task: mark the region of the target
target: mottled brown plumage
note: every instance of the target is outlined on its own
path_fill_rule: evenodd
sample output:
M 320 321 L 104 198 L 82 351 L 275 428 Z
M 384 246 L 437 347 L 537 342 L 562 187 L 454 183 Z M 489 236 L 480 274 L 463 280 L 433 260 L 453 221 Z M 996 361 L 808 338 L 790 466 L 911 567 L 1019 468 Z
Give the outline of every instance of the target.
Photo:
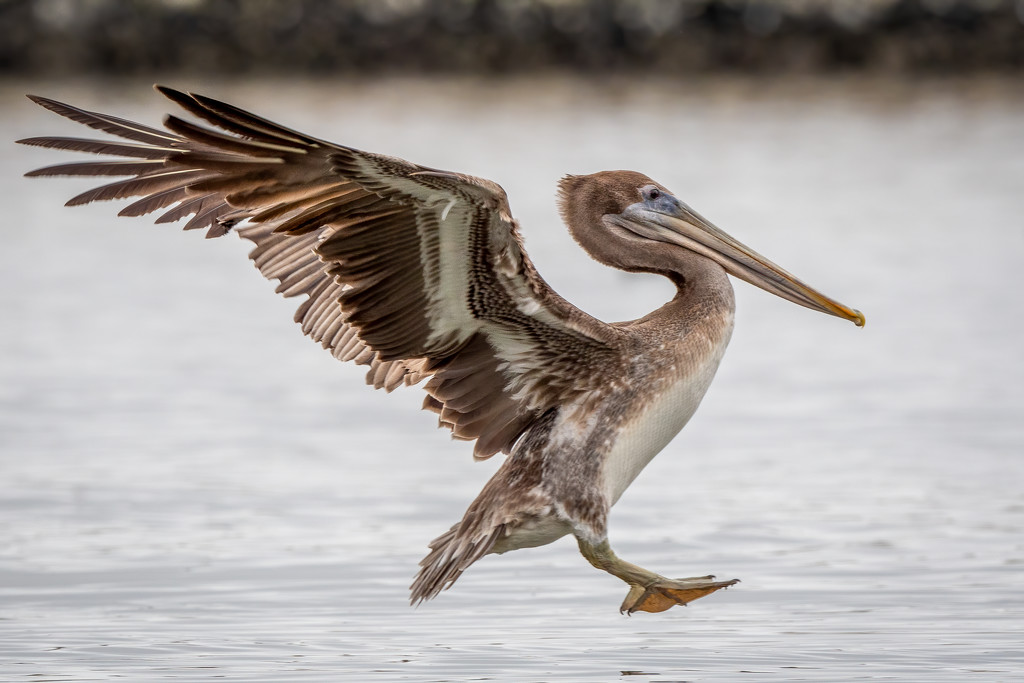
M 21 140 L 24 144 L 127 158 L 49 166 L 28 175 L 129 176 L 75 196 L 68 205 L 111 199 L 137 198 L 119 213 L 134 216 L 160 211 L 157 223 L 188 219 L 184 226 L 217 238 L 233 229 L 256 245 L 249 257 L 284 297 L 306 297 L 294 315 L 304 332 L 339 359 L 369 365 L 368 384 L 388 390 L 425 381 L 425 405 L 456 438 L 475 440 L 474 455 L 483 459 L 500 451 L 510 455 L 457 525 L 434 541 L 411 590 L 415 603 L 435 596 L 484 554 L 544 544 L 572 532 L 587 560 L 631 584 L 624 610 L 660 611 L 732 584 L 708 577 L 672 581 L 618 559 L 607 544 L 608 509 L 644 466 L 689 419 L 711 381 L 731 333 L 734 304 L 727 272 L 807 307 L 862 323 L 864 317 L 816 292 L 714 227 L 642 173 L 618 171 L 563 178 L 559 187 L 561 213 L 574 238 L 596 259 L 616 269 L 660 273 L 675 282 L 678 294 L 660 309 L 636 321 L 606 325 L 574 307 L 550 289 L 527 258 L 503 189 L 489 181 L 430 168 L 316 139 L 210 98 L 159 87 L 159 91 L 214 129 L 168 115 L 164 131 L 39 97 L 32 100 L 62 116 L 128 141 L 44 137 Z

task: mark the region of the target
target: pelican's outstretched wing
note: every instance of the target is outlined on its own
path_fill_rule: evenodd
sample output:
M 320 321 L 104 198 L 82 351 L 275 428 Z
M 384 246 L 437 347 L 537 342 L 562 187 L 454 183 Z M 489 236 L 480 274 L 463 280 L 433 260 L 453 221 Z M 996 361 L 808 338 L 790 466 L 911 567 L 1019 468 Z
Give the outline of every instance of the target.
M 422 167 L 403 160 L 335 145 L 286 128 L 219 101 L 162 87 L 157 90 L 219 131 L 168 115 L 164 131 L 39 97 L 30 99 L 57 114 L 123 139 L 107 141 L 43 136 L 19 141 L 28 145 L 118 156 L 126 159 L 70 163 L 35 170 L 27 175 L 130 176 L 75 196 L 67 205 L 141 196 L 119 213 L 133 217 L 164 209 L 158 224 L 190 217 L 184 229 L 206 228 L 208 238 L 223 235 L 240 222 L 239 234 L 257 245 L 249 255 L 264 276 L 279 281 L 277 291 L 287 297 L 308 295 L 294 316 L 304 332 L 339 358 L 369 365 L 368 383 L 388 390 L 427 378 L 425 408 L 435 411 L 457 439 L 476 439 L 474 453 L 479 459 L 508 449 L 544 411 L 603 384 L 602 371 L 623 362 L 616 329 L 588 316 L 558 297 L 538 275 L 524 250 L 503 189 L 489 181 Z

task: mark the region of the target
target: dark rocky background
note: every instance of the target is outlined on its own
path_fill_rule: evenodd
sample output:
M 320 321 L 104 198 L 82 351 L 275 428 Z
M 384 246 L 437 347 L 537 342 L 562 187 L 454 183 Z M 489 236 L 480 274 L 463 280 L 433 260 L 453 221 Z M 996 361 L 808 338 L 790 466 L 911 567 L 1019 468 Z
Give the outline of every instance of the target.
M 728 70 L 750 72 L 808 72 L 838 70 L 873 70 L 907 72 L 1020 71 L 1024 63 L 1024 0 L 542 0 L 0 0 L 0 74 L 61 75 L 82 73 L 139 74 L 170 71 L 215 73 L 516 73 L 542 70 L 647 72 L 665 74 Z

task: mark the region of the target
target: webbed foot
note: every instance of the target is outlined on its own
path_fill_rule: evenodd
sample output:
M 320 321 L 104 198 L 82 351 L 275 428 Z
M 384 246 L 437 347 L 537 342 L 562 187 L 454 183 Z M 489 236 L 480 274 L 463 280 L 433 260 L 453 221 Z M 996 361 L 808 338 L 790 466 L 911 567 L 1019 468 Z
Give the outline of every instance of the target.
M 630 590 L 620 608 L 620 613 L 631 614 L 638 611 L 655 613 L 665 611 L 676 605 L 683 605 L 710 594 L 720 589 L 729 587 L 739 582 L 738 578 L 725 581 L 714 581 L 714 576 L 709 576 L 678 579 L 669 579 L 661 577 L 646 585 L 631 583 Z
M 714 581 L 715 576 L 709 576 L 678 579 L 670 579 L 618 558 L 612 550 L 606 538 L 594 543 L 583 537 L 577 536 L 581 553 L 593 566 L 608 572 L 624 581 L 631 587 L 620 609 L 621 613 L 632 614 L 637 611 L 662 612 L 676 605 L 683 605 L 739 582 L 737 578 L 727 581 Z

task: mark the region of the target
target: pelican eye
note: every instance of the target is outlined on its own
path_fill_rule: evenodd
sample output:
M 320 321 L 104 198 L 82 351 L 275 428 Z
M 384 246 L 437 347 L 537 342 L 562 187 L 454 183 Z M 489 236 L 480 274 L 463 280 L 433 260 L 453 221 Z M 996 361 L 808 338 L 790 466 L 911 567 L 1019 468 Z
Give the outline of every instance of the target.
M 656 187 L 652 187 L 647 189 L 642 193 L 645 195 L 645 199 L 650 200 L 655 200 L 659 198 L 662 194 L 660 190 Z

